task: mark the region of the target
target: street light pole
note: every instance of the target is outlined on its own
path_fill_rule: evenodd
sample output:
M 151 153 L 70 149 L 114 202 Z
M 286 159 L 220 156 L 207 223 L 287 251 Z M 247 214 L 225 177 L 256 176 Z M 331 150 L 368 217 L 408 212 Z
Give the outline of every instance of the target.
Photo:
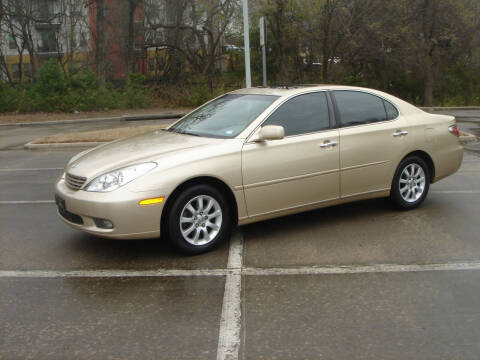
M 263 82 L 263 86 L 267 88 L 267 82 L 266 61 L 266 37 L 265 18 L 261 17 L 259 22 L 260 36 L 260 43 L 262 51 L 262 66 Z
M 248 9 L 248 0 L 243 0 L 243 14 L 244 36 L 244 47 L 245 65 L 246 85 L 247 89 L 251 87 L 251 81 L 250 58 L 249 35 Z

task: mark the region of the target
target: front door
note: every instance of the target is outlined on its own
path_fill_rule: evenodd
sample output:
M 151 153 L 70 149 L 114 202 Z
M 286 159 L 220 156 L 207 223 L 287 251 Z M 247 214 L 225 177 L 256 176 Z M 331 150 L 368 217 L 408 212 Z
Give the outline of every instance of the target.
M 249 216 L 258 216 L 339 198 L 339 131 L 331 128 L 327 97 L 325 92 L 314 92 L 295 96 L 283 104 L 261 125 L 282 125 L 285 130 L 285 138 L 278 140 L 245 143 L 242 152 L 242 167 L 245 197 Z

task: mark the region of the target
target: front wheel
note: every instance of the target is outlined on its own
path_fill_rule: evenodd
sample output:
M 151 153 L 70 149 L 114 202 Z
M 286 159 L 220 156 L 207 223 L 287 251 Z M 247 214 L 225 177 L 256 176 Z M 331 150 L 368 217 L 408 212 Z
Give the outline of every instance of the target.
M 169 236 L 170 240 L 177 249 L 188 254 L 199 254 L 211 250 L 223 241 L 225 241 L 230 237 L 232 226 L 230 207 L 223 194 L 214 187 L 207 185 L 195 185 L 183 191 L 175 200 L 169 212 L 167 221 Z
M 418 207 L 424 200 L 428 192 L 430 183 L 430 176 L 428 167 L 422 158 L 415 156 L 410 156 L 403 160 L 397 168 L 392 184 L 390 198 L 394 205 L 401 210 L 408 210 Z

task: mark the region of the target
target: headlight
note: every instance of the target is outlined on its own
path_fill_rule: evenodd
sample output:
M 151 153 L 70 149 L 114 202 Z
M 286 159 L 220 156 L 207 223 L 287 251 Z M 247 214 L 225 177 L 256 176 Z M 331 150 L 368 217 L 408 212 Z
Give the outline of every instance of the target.
M 84 189 L 85 191 L 98 192 L 109 192 L 114 190 L 124 185 L 146 173 L 151 170 L 157 166 L 157 164 L 153 162 L 146 163 L 138 164 L 123 168 L 101 175 L 91 181 Z

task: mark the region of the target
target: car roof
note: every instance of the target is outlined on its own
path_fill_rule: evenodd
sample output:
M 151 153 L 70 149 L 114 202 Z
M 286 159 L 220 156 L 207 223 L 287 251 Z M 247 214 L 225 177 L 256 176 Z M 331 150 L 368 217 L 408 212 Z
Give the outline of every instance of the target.
M 376 93 L 378 92 L 377 90 L 350 86 L 330 84 L 303 84 L 301 85 L 295 85 L 289 86 L 289 85 L 274 87 L 259 87 L 245 88 L 233 91 L 231 93 L 242 94 L 272 95 L 279 96 L 288 96 L 296 94 L 318 90 L 327 90 L 336 89 L 368 91 Z
M 365 92 L 379 96 L 392 102 L 405 114 L 410 114 L 424 112 L 405 101 L 387 93 L 375 89 L 351 86 L 331 84 L 307 84 L 305 85 L 279 86 L 280 87 L 258 87 L 246 88 L 233 91 L 230 93 L 237 94 L 246 94 L 269 95 L 279 96 L 283 98 L 292 96 L 298 94 L 314 91 L 327 90 L 349 90 Z

